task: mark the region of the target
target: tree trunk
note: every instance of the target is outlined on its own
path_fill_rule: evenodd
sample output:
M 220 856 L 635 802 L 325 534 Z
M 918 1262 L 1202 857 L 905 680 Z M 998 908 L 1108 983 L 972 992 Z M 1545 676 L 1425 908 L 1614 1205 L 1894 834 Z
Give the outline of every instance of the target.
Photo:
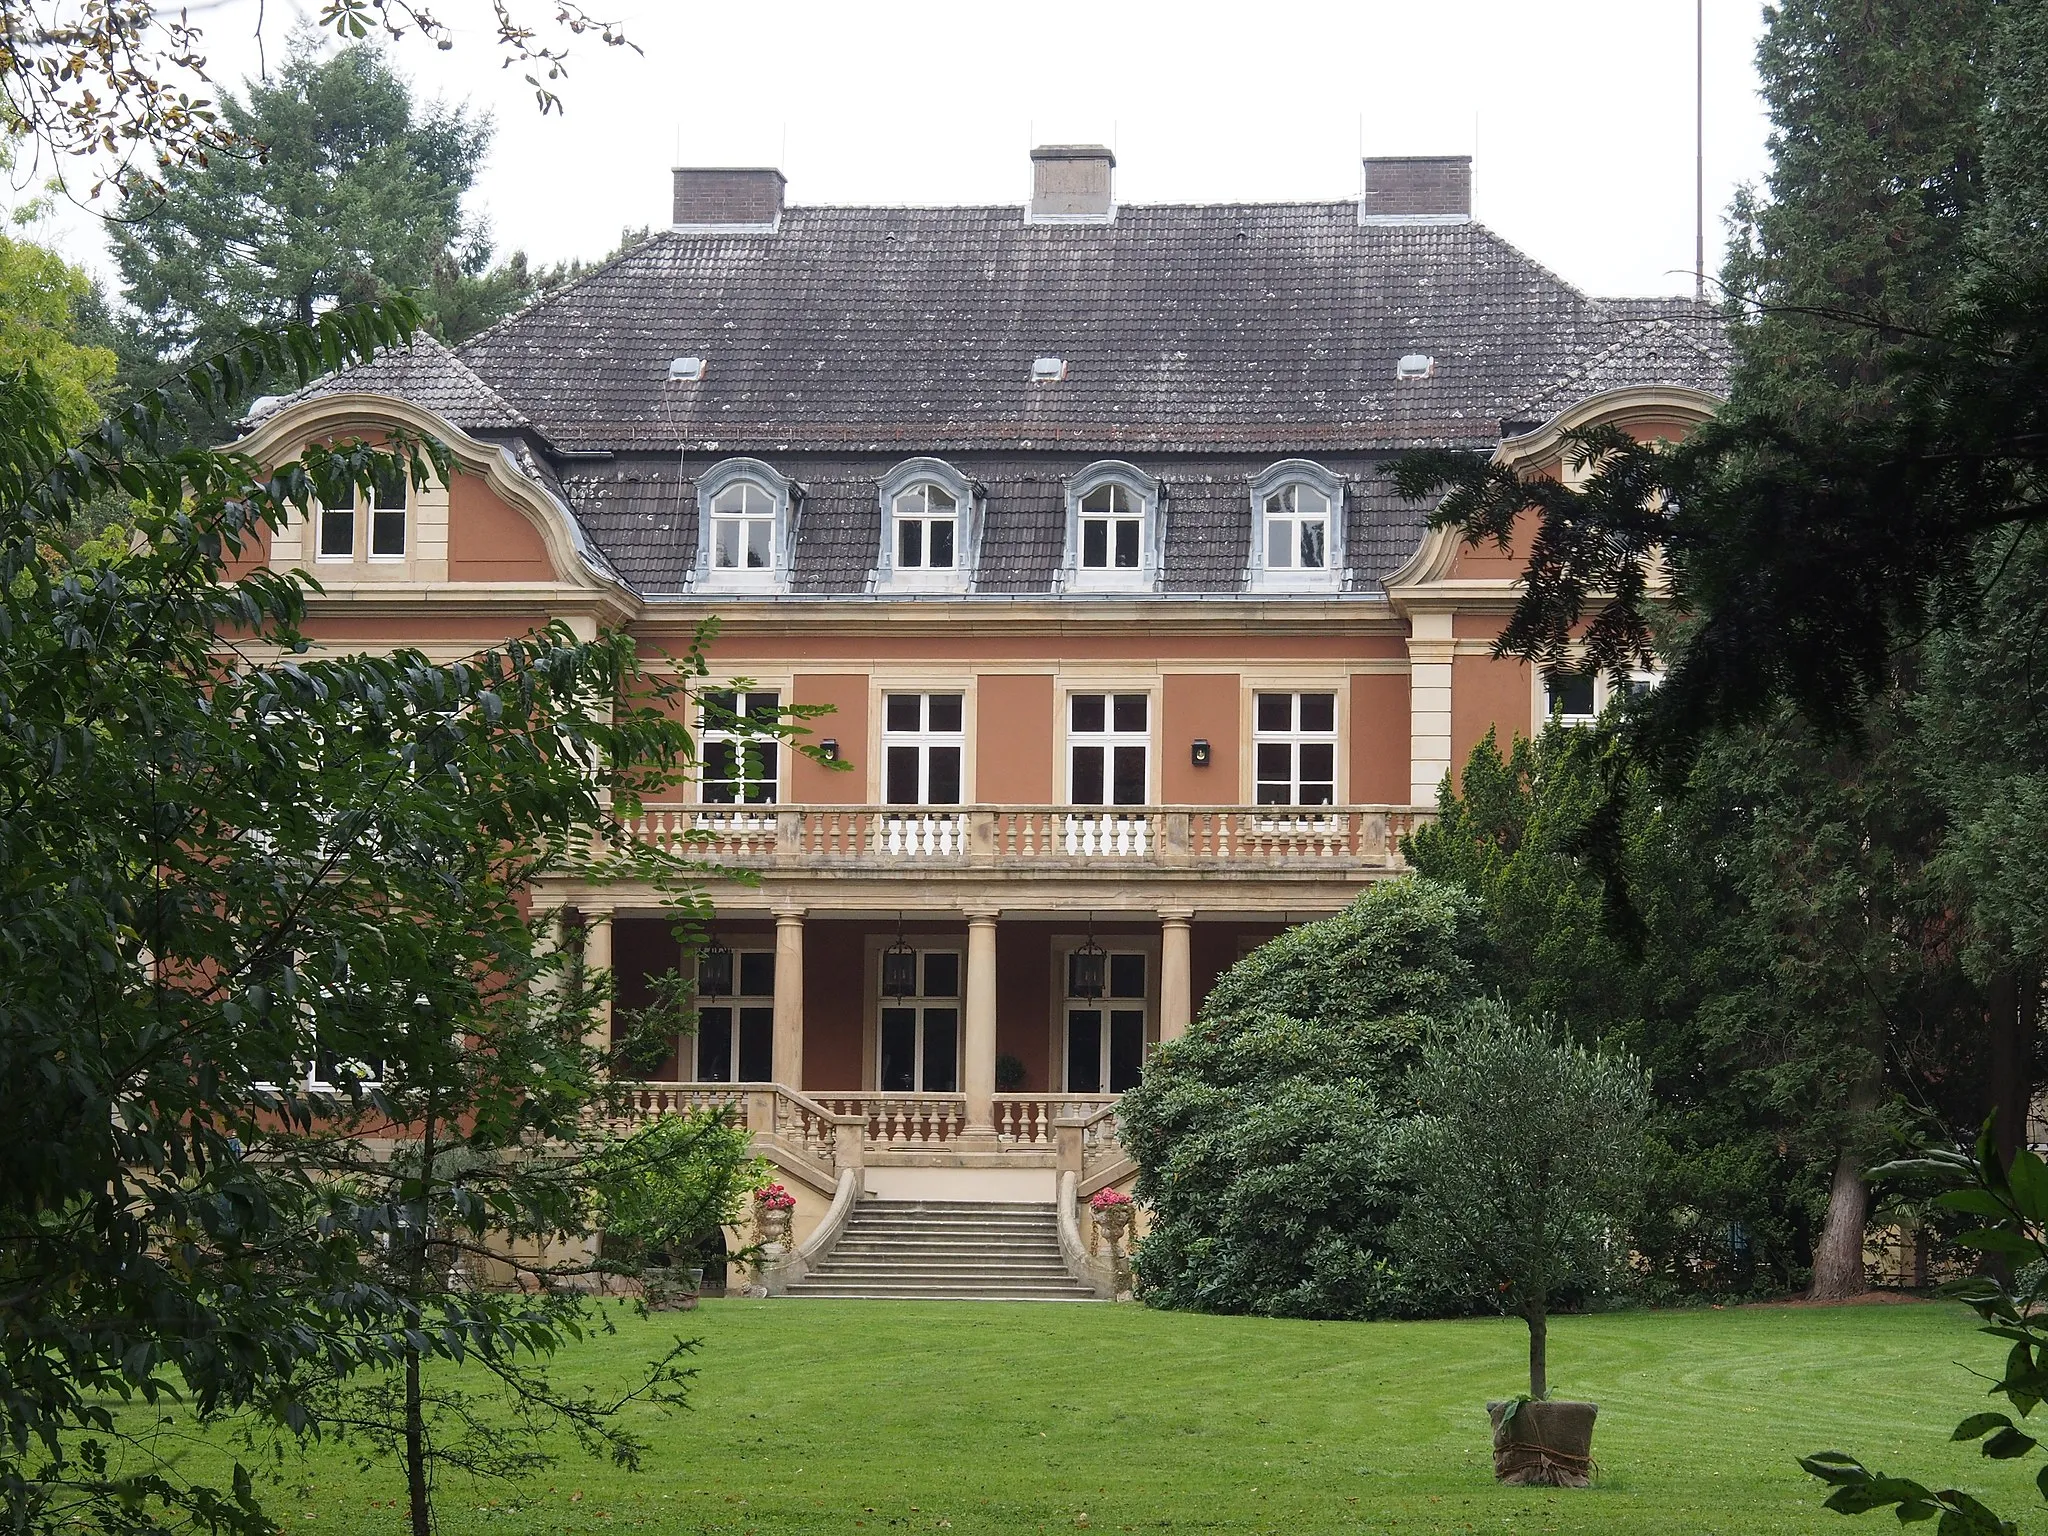
M 2025 972 L 2002 970 L 1993 977 L 1987 990 L 1989 1078 L 1987 1110 L 1995 1116 L 1994 1135 L 2000 1159 L 2008 1168 L 2016 1152 L 2026 1144 L 2026 1131 L 2034 1088 L 2033 1069 L 2038 982 Z
M 1548 1395 L 1547 1372 L 1547 1313 L 1540 1305 L 1528 1310 L 1526 1317 L 1529 1333 L 1529 1360 L 1530 1396 L 1534 1399 L 1546 1399 Z
M 420 1357 L 417 1350 L 406 1349 L 404 1430 L 411 1536 L 433 1536 L 420 1373 Z
M 1808 1299 L 1816 1301 L 1842 1300 L 1863 1294 L 1868 1289 L 1864 1261 L 1864 1239 L 1870 1205 L 1869 1188 L 1861 1176 L 1861 1157 L 1848 1146 L 1839 1150 L 1831 1183 L 1827 1215 L 1814 1252 L 1814 1270 Z

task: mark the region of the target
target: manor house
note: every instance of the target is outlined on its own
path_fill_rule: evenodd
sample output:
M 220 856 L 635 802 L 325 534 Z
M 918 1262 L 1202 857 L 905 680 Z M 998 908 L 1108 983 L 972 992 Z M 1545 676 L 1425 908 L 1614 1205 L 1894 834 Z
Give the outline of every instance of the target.
M 1676 437 L 1716 407 L 1728 365 L 1718 321 L 1691 300 L 1590 297 L 1473 220 L 1468 158 L 1367 159 L 1356 201 L 1263 205 L 1124 206 L 1103 147 L 1038 148 L 1022 205 L 918 208 L 792 206 L 776 169 L 676 169 L 666 229 L 453 351 L 430 341 L 264 406 L 244 446 L 277 460 L 307 442 L 405 429 L 448 443 L 460 469 L 446 489 L 378 494 L 278 535 L 267 558 L 318 576 L 308 633 L 350 648 L 408 644 L 450 658 L 550 619 L 633 631 L 650 655 L 684 652 L 703 619 L 717 616 L 701 781 L 634 829 L 758 876 L 715 885 L 698 1020 L 640 1090 L 647 1109 L 736 1100 L 799 1198 L 796 1239 L 815 1269 L 858 1198 L 1052 1207 L 1128 1179 L 1112 1112 L 1156 1043 L 1183 1033 L 1219 974 L 1283 926 L 1330 913 L 1402 867 L 1398 843 L 1477 741 L 1602 708 L 1606 678 L 1538 675 L 1489 649 L 1515 598 L 1519 551 L 1464 548 L 1396 494 L 1384 468 L 1402 450 L 1442 445 L 1562 475 L 1561 434 L 1593 423 Z M 616 966 L 626 1006 L 680 954 L 655 892 L 561 875 L 536 896 L 575 915 L 592 959 Z M 809 723 L 815 758 L 749 736 L 747 721 L 793 704 L 830 707 Z

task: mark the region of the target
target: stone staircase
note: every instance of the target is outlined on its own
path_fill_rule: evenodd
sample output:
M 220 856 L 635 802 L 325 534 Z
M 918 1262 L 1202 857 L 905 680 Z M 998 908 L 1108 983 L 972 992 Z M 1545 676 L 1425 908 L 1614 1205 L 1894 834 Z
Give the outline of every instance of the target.
M 1090 1288 L 1072 1277 L 1061 1257 L 1054 1206 L 1047 1204 L 997 1204 L 962 1202 L 865 1200 L 855 1207 L 841 1236 L 824 1261 L 786 1289 L 791 1297 L 1049 1301 L 1085 1301 L 1098 1299 Z

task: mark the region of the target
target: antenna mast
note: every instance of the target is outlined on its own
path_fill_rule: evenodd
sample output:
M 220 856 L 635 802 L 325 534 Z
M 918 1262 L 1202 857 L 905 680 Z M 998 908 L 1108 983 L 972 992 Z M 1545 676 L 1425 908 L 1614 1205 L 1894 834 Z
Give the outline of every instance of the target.
M 1696 0 L 1696 286 L 1695 301 L 1704 302 L 1705 292 L 1704 247 L 1704 72 L 1703 51 L 1704 29 L 1704 0 Z

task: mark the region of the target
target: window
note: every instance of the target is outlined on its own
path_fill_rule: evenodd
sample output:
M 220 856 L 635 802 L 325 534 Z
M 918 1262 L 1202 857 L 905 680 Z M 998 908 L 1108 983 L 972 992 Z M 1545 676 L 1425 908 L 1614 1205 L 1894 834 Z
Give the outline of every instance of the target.
M 961 954 L 952 950 L 918 951 L 916 969 L 918 988 L 915 996 L 897 997 L 882 995 L 878 1034 L 879 1055 L 877 1083 L 881 1092 L 954 1093 L 959 1089 L 959 1000 L 961 993 Z
M 1336 724 L 1335 693 L 1260 692 L 1254 695 L 1255 799 L 1259 805 L 1290 806 L 1323 806 L 1335 803 Z
M 1106 997 L 1081 998 L 1076 954 L 1068 953 L 1065 1028 L 1065 1091 L 1071 1093 L 1121 1093 L 1137 1085 L 1142 1070 L 1146 1037 L 1147 955 L 1112 952 L 1106 957 Z
M 353 559 L 355 543 L 356 511 L 351 504 L 347 507 L 320 507 L 319 512 L 318 559 L 324 561 Z
M 1634 698 L 1657 685 L 1658 677 L 1653 671 L 1635 669 L 1618 678 L 1593 671 L 1550 671 L 1543 674 L 1543 707 L 1547 717 L 1560 719 L 1564 724 L 1576 726 L 1590 725 L 1617 699 Z
M 1069 745 L 1070 766 L 1069 799 L 1074 805 L 1142 805 L 1147 803 L 1149 782 L 1149 697 L 1141 693 L 1077 693 L 1070 696 Z
M 1324 570 L 1328 565 L 1331 506 L 1329 497 L 1311 485 L 1291 484 L 1265 498 L 1265 562 L 1268 570 Z
M 1080 566 L 1092 570 L 1136 570 L 1141 566 L 1144 524 L 1144 505 L 1122 484 L 1109 483 L 1096 486 L 1082 497 L 1080 517 Z
M 892 693 L 885 695 L 883 745 L 885 802 L 892 805 L 956 805 L 961 804 L 964 748 L 964 696 L 959 693 Z
M 729 972 L 722 967 L 715 983 L 721 990 L 707 994 L 705 988 L 712 980 L 700 958 L 696 1033 L 694 1038 L 695 1074 L 688 1080 L 706 1082 L 767 1082 L 773 1080 L 773 998 L 775 987 L 775 956 L 772 950 L 742 950 L 733 954 Z
M 368 500 L 370 528 L 369 556 L 373 560 L 396 560 L 405 558 L 407 550 L 407 512 L 409 481 L 404 465 L 390 467 L 374 476 Z
M 703 696 L 700 739 L 703 758 L 701 797 L 704 804 L 771 805 L 777 803 L 779 778 L 779 741 L 750 727 L 750 722 L 771 723 L 779 714 L 779 694 L 773 691 L 711 690 Z
M 922 482 L 895 496 L 892 511 L 896 539 L 895 564 L 899 570 L 954 570 L 957 558 L 959 501 L 953 494 L 935 483 Z
M 746 479 L 721 488 L 711 499 L 711 552 L 713 568 L 724 570 L 765 570 L 773 569 L 777 499 L 767 488 Z

